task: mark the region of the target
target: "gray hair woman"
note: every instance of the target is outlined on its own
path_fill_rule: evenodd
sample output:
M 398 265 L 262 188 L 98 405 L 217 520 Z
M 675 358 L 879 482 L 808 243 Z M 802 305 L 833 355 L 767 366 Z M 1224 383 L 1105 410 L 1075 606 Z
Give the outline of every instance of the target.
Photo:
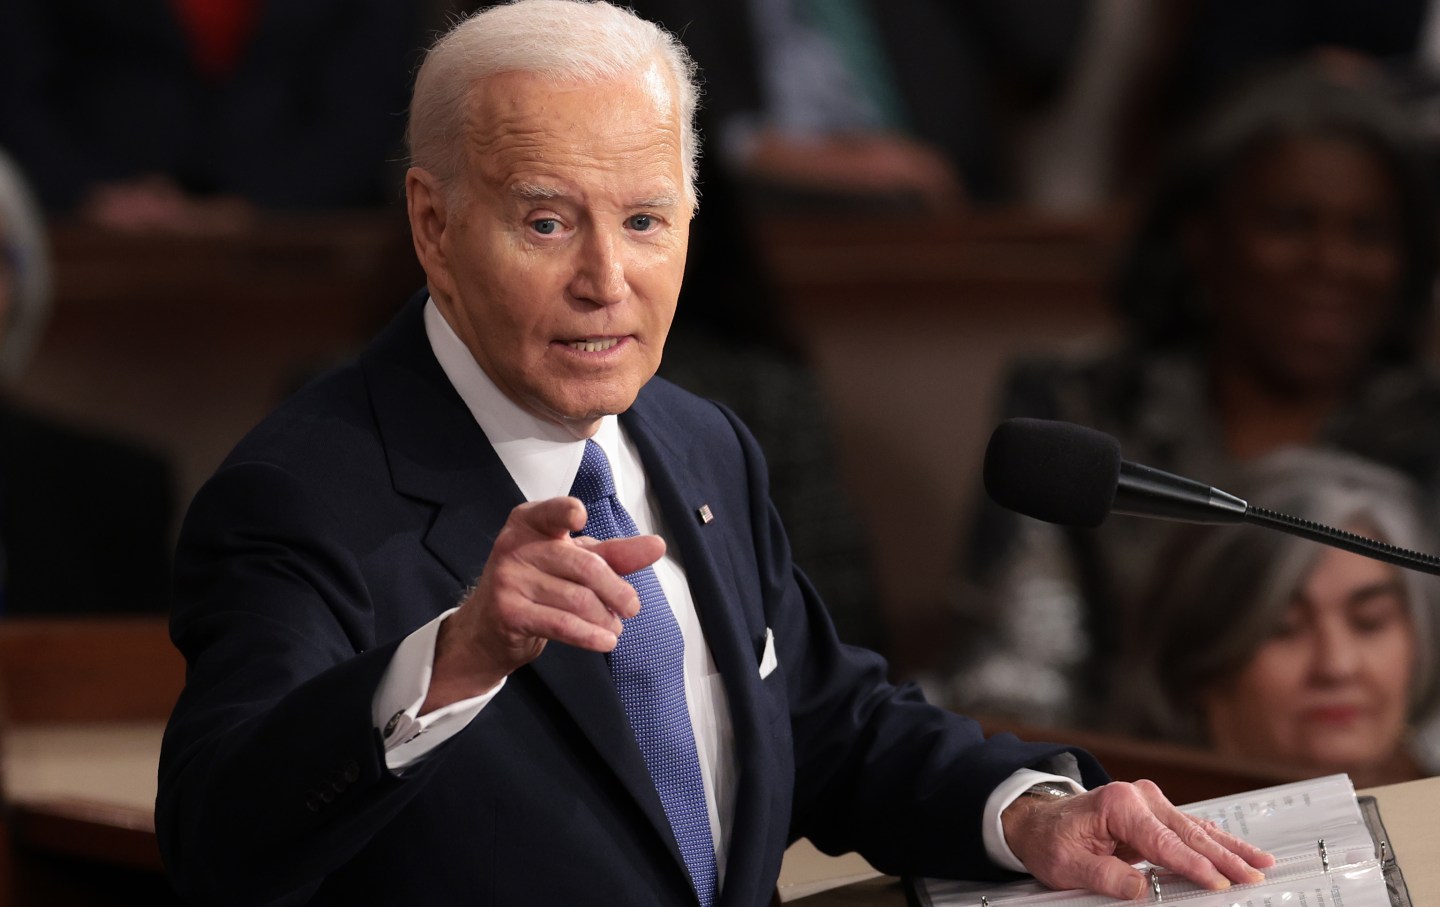
M 22 371 L 42 332 L 49 313 L 51 284 L 49 259 L 44 226 L 36 203 L 16 165 L 8 156 L 0 151 L 0 381 L 13 380 Z
M 1123 658 L 1115 712 L 1127 730 L 1175 741 L 1206 745 L 1226 755 L 1288 767 L 1307 774 L 1346 771 L 1361 785 L 1407 780 L 1440 768 L 1440 752 L 1416 744 L 1411 728 L 1433 722 L 1440 686 L 1436 665 L 1440 626 L 1434 612 L 1440 580 L 1286 535 L 1248 526 L 1190 527 L 1177 531 L 1164 567 Z M 1400 474 L 1350 455 L 1300 448 L 1280 451 L 1247 464 L 1228 487 L 1252 503 L 1412 549 L 1430 550 L 1416 488 Z

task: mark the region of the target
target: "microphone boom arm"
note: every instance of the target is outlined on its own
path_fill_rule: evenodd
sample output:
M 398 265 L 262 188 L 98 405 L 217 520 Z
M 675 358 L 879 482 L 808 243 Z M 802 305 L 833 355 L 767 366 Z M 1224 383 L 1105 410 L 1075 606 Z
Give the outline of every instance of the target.
M 1244 522 L 1264 526 L 1398 566 L 1440 576 L 1440 558 L 1430 555 L 1405 549 L 1355 534 L 1277 512 L 1247 505 L 1243 518 Z

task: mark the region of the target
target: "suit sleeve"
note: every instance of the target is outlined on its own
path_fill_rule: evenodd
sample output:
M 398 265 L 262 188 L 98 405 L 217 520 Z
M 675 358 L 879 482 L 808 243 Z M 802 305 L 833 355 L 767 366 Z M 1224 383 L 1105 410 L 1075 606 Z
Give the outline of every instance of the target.
M 764 465 L 754 440 L 734 421 L 749 473 L 752 524 L 768 623 L 773 630 L 788 697 L 795 758 L 795 788 L 790 839 L 809 837 L 821 850 L 834 854 L 855 850 L 885 873 L 990 879 L 1010 875 L 988 861 L 982 836 L 982 819 L 987 798 L 999 784 L 1020 768 L 1045 769 L 1061 753 L 1074 753 L 1087 788 L 1108 780 L 1094 759 L 1082 751 L 1054 745 L 1023 743 L 1006 733 L 986 739 L 976 722 L 928 704 L 915 685 L 891 685 L 884 660 L 874 653 L 842 644 L 810 582 L 791 562 L 784 531 L 769 500 Z
M 272 464 L 245 463 L 225 468 L 200 491 L 189 513 L 178 550 L 172 636 L 188 661 L 187 682 L 166 732 L 161 759 L 156 822 L 162 853 L 173 882 L 187 899 L 208 904 L 278 904 L 303 902 L 331 870 L 347 861 L 412 798 L 444 754 L 438 753 L 401 779 L 385 769 L 381 744 L 372 722 L 371 699 L 396 644 L 375 644 L 370 596 L 351 553 L 333 540 L 344 537 L 335 515 L 313 500 L 298 479 Z

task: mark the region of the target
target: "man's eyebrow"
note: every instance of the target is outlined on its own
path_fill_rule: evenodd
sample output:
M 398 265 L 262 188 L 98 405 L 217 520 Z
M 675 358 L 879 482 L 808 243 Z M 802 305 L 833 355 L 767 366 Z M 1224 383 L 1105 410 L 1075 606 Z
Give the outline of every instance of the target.
M 510 194 L 522 200 L 529 201 L 545 201 L 563 197 L 565 193 L 559 188 L 524 182 L 513 184 L 510 188 Z
M 556 187 L 532 183 L 518 182 L 511 185 L 509 189 L 510 194 L 520 200 L 532 202 L 539 201 L 548 201 L 569 197 L 565 191 Z M 676 207 L 679 203 L 679 196 L 669 192 L 656 195 L 643 197 L 635 200 L 630 204 L 631 208 L 650 208 L 659 209 Z
M 672 208 L 679 204 L 678 196 L 670 194 L 664 194 L 638 199 L 633 203 L 633 207 L 640 208 Z

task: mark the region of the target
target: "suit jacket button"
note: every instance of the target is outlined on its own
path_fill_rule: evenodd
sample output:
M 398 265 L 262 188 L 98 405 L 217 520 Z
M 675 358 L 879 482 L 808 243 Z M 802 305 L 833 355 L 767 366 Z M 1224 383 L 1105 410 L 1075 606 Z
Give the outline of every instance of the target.
M 342 769 L 342 776 L 346 782 L 352 783 L 358 780 L 360 773 L 359 766 L 355 761 L 351 760 L 346 762 Z

